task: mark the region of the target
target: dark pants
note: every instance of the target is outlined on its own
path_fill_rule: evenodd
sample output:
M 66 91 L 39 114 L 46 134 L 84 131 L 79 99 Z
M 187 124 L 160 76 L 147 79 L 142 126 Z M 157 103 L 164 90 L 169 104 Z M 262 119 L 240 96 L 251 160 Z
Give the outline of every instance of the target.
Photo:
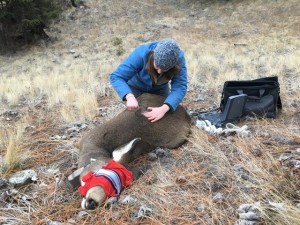
M 148 93 L 160 95 L 166 97 L 169 95 L 170 90 L 169 85 L 167 85 L 163 88 L 158 90 L 152 91 L 142 91 L 132 86 L 129 86 L 131 90 L 133 95 L 136 97 L 137 97 L 144 93 Z

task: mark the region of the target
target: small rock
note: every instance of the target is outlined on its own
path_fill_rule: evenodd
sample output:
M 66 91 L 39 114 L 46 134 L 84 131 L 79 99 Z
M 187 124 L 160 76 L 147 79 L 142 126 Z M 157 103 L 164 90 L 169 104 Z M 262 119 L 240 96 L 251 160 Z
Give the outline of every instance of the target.
M 116 197 L 110 197 L 107 201 L 107 205 L 111 205 L 117 202 L 118 200 L 118 198 Z
M 292 145 L 297 144 L 297 143 L 293 138 L 280 136 L 273 136 L 275 137 L 271 137 L 271 139 L 279 143 L 283 144 Z
M 77 133 L 80 131 L 80 128 L 76 127 L 70 127 L 72 128 L 68 128 L 66 131 L 66 134 L 70 134 Z
M 141 218 L 145 216 L 149 216 L 151 214 L 152 210 L 152 209 L 149 208 L 144 205 L 140 207 L 138 214 L 138 218 Z
M 46 224 L 49 225 L 62 225 L 63 223 L 56 221 L 48 220 Z
M 107 107 L 100 107 L 102 108 L 98 108 L 99 116 L 104 117 L 108 115 L 108 111 Z
M 59 178 L 57 182 L 57 186 L 60 187 L 64 187 L 69 184 L 67 183 L 66 182 L 64 179 Z
M 127 196 L 122 200 L 121 201 L 122 204 L 130 204 L 136 202 L 137 200 L 129 195 Z
M 126 108 L 126 105 L 122 103 L 121 103 L 119 104 L 118 104 L 117 108 L 122 109 Z
M 82 218 L 85 216 L 86 216 L 89 214 L 85 211 L 80 211 L 79 213 L 78 211 L 77 217 Z
M 261 132 L 260 134 L 261 136 L 266 138 L 270 138 L 271 136 L 269 133 L 265 132 Z
M 62 138 L 62 136 L 56 135 L 52 136 L 50 136 L 49 139 L 52 140 L 61 140 Z
M 295 160 L 294 163 L 295 168 L 298 169 L 300 168 L 300 160 Z
M 251 152 L 256 156 L 261 156 L 262 154 L 261 148 L 257 147 L 255 147 L 251 149 Z
M 31 179 L 31 181 L 37 181 L 38 180 L 37 176 L 32 176 Z
M 27 132 L 31 130 L 35 130 L 36 128 L 36 126 L 29 125 L 25 127 L 25 131 Z
M 10 189 L 6 191 L 7 196 L 13 196 L 17 194 L 18 194 L 18 190 L 14 189 Z
M 250 212 L 241 213 L 239 214 L 239 218 L 243 220 L 248 220 L 253 221 L 253 220 L 257 221 L 255 220 L 260 220 L 260 214 L 259 216 L 256 212 L 248 211 Z
M 73 56 L 73 58 L 81 58 L 82 57 L 81 54 L 76 54 L 78 55 Z
M 157 159 L 157 155 L 154 153 L 150 152 L 149 154 L 148 152 L 148 160 L 153 161 L 155 161 Z
M 232 136 L 227 136 L 226 139 L 231 142 L 234 142 L 235 140 L 236 139 Z
M 276 210 L 285 211 L 286 211 L 286 208 L 284 208 L 284 203 L 281 203 L 269 202 L 270 206 L 274 207 Z
M 183 175 L 179 175 L 176 179 L 176 183 L 182 184 L 187 182 L 187 180 L 185 176 Z
M 213 202 L 219 202 L 223 201 L 224 197 L 222 193 L 219 192 L 217 193 L 213 196 Z
M 258 225 L 261 223 L 258 221 L 251 221 L 240 219 L 233 225 Z
M 3 188 L 7 187 L 8 184 L 6 179 L 2 178 L 0 178 L 0 189 Z
M 19 113 L 16 111 L 11 110 L 7 110 L 5 111 L 0 115 L 7 117 L 14 117 L 18 116 Z
M 251 204 L 241 204 L 237 210 L 237 215 L 238 219 L 235 224 L 236 225 L 256 225 L 261 224 L 262 217 L 261 216 L 260 207 L 260 203 L 258 202 Z
M 9 183 L 13 185 L 23 185 L 28 182 L 32 181 L 37 177 L 37 173 L 33 170 L 29 169 L 29 170 L 20 171 L 12 175 L 9 179 Z
M 279 160 L 279 161 L 283 161 L 289 159 L 293 157 L 293 154 L 291 153 L 284 153 L 280 155 Z
M 193 100 L 196 102 L 201 101 L 205 101 L 205 98 L 204 97 L 199 95 L 200 96 L 198 96 Z
M 48 174 L 53 175 L 53 176 L 58 174 L 59 173 L 59 169 L 54 169 L 48 168 L 46 171 Z
M 283 168 L 290 171 L 292 176 L 294 173 L 300 169 L 300 155 L 298 151 L 296 150 L 294 150 L 294 151 L 282 153 L 278 159 Z
M 77 222 L 73 219 L 68 219 L 67 222 L 71 224 L 76 224 Z
M 156 148 L 155 152 L 158 157 L 162 157 L 166 155 L 166 150 L 162 148 Z
M 42 182 L 39 184 L 39 187 L 43 188 L 41 187 L 47 187 L 48 185 L 46 183 Z
M 241 178 L 245 180 L 248 180 L 249 178 L 249 177 L 246 170 L 241 166 L 239 164 L 235 164 L 233 167 L 233 169 L 236 175 Z
M 0 196 L 0 202 L 5 202 L 8 196 L 9 195 L 5 192 L 2 192 Z
M 203 212 L 204 208 L 204 207 L 201 203 L 197 203 L 195 207 L 195 209 L 199 212 Z

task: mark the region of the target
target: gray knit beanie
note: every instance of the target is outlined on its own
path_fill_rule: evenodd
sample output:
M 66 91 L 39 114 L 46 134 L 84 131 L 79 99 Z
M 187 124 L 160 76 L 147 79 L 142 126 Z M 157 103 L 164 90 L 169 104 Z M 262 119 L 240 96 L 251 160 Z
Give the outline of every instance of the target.
M 154 61 L 156 66 L 163 70 L 168 70 L 172 68 L 179 63 L 179 55 L 180 49 L 178 45 L 175 40 L 171 39 L 165 39 L 158 43 L 158 44 L 154 50 Z

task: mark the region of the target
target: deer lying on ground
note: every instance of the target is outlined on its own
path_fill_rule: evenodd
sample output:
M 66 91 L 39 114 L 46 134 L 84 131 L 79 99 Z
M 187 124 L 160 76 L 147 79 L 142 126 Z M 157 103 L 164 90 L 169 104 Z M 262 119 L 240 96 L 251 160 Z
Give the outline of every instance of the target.
M 129 176 L 131 172 L 128 169 L 128 163 L 142 154 L 148 153 L 157 147 L 176 148 L 183 144 L 186 140 L 190 130 L 190 118 L 186 111 L 182 106 L 178 106 L 175 112 L 170 111 L 159 121 L 152 123 L 142 114 L 146 111 L 148 107 L 157 107 L 162 105 L 164 101 L 164 97 L 151 94 L 144 94 L 137 98 L 140 108 L 134 111 L 125 110 L 114 118 L 96 127 L 84 135 L 80 143 L 80 149 L 78 167 L 80 168 L 68 177 L 69 181 L 75 185 L 76 179 L 80 177 L 81 188 L 79 186 L 79 191 L 83 197 L 81 206 L 85 209 L 94 209 L 99 205 L 103 204 L 107 198 L 111 197 L 103 183 L 109 181 L 108 185 L 112 186 L 110 191 L 115 194 L 119 195 L 121 186 L 121 189 L 133 180 Z M 118 163 L 119 172 L 114 173 L 110 170 L 106 170 L 112 163 Z M 104 178 L 101 185 L 87 185 L 86 181 L 97 182 L 98 178 Z M 91 159 L 95 159 L 95 162 L 91 163 Z M 120 175 L 123 177 L 120 183 Z M 118 180 L 120 184 L 115 184 Z

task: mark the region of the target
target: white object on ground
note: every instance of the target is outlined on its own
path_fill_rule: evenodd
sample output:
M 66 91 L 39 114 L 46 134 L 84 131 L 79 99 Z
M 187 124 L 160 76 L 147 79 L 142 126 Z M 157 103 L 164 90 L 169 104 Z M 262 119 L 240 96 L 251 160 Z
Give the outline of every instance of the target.
M 212 125 L 210 121 L 206 120 L 197 120 L 196 122 L 196 126 L 199 128 L 204 130 L 208 132 L 208 133 L 221 135 L 222 134 L 227 134 L 235 132 L 240 135 L 243 136 L 247 136 L 251 133 L 250 132 L 247 125 L 245 125 L 241 127 L 239 127 L 231 123 L 227 123 L 225 127 L 226 128 L 216 128 L 216 126 Z

